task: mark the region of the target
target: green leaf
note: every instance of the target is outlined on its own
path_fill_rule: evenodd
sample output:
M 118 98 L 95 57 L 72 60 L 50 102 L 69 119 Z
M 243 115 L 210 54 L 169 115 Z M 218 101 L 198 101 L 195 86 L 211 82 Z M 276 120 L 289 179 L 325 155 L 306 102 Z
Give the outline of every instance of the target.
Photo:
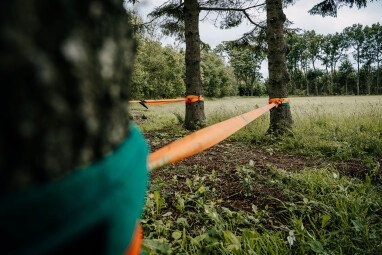
M 206 189 L 205 188 L 203 185 L 198 189 L 198 191 L 201 195 L 202 194 L 204 193 Z
M 172 238 L 176 240 L 180 239 L 182 236 L 182 232 L 178 230 L 174 231 L 172 234 Z
M 188 226 L 188 222 L 186 218 L 181 217 L 177 219 L 176 223 L 186 226 Z
M 227 241 L 233 245 L 235 246 L 239 246 L 239 248 L 241 244 L 240 241 L 237 236 L 232 233 L 231 231 L 227 230 L 228 231 L 224 231 L 224 236 L 226 240 Z
M 163 213 L 163 217 L 168 217 L 172 215 L 172 212 L 168 212 L 164 214 Z
M 197 236 L 191 240 L 192 245 L 193 244 L 195 244 L 199 245 L 201 241 L 202 242 L 207 236 L 207 234 L 203 234 L 198 236 Z
M 351 220 L 352 223 L 354 228 L 357 232 L 361 231 L 363 228 L 363 224 L 358 220 Z
M 322 222 L 321 227 L 324 228 L 326 227 L 331 219 L 331 216 L 327 214 L 322 217 Z
M 143 247 L 144 251 L 153 251 L 155 255 L 156 254 L 171 254 L 171 247 L 167 242 L 167 240 L 163 239 L 144 239 L 143 242 Z
M 324 249 L 322 245 L 319 241 L 315 240 L 312 241 L 311 242 L 310 240 L 309 245 L 312 250 L 313 251 L 320 254 L 324 253 Z

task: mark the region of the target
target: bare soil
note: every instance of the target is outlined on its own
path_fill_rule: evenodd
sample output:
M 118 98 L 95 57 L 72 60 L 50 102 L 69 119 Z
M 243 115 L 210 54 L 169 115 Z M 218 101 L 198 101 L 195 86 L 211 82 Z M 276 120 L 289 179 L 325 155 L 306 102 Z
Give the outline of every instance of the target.
M 265 174 L 269 171 L 270 167 L 274 167 L 288 171 L 295 172 L 308 169 L 332 168 L 345 175 L 356 178 L 363 178 L 369 170 L 360 160 L 335 161 L 319 158 L 311 158 L 299 155 L 290 155 L 285 153 L 262 148 L 258 146 L 229 141 L 224 141 L 201 153 L 179 162 L 172 166 L 159 169 L 152 172 L 151 177 L 152 180 L 159 178 L 168 183 L 168 186 L 164 188 L 170 193 L 177 191 L 188 191 L 184 181 L 188 178 L 192 180 L 195 174 L 199 174 L 199 176 L 209 175 L 214 169 L 218 178 L 213 181 L 206 180 L 206 185 L 216 190 L 215 195 L 219 197 L 222 201 L 222 205 L 234 209 L 239 209 L 248 211 L 252 210 L 252 204 L 259 206 L 267 206 L 277 210 L 278 200 L 283 200 L 283 192 L 271 186 L 262 184 L 255 181 L 253 183 L 251 195 L 245 195 L 241 178 L 236 173 L 236 168 L 251 164 L 258 173 Z M 146 133 L 145 136 L 149 142 L 153 151 L 181 137 L 183 135 L 173 133 L 170 129 Z M 175 175 L 179 181 L 177 182 L 171 182 Z

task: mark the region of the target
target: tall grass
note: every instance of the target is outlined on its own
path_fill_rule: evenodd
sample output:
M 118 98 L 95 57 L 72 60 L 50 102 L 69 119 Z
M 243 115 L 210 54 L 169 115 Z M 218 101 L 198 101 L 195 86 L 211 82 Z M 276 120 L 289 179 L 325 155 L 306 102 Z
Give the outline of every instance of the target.
M 365 179 L 355 179 L 342 175 L 334 169 L 308 169 L 298 172 L 279 169 L 269 166 L 268 170 L 259 172 L 252 166 L 238 165 L 236 169 L 219 169 L 227 176 L 235 174 L 241 178 L 242 192 L 245 197 L 251 197 L 254 184 L 276 190 L 282 195 L 276 198 L 269 197 L 271 204 L 263 205 L 252 204 L 252 211 L 224 207 L 220 194 L 212 185 L 218 178 L 214 171 L 210 172 L 202 166 L 187 167 L 171 166 L 163 169 L 170 179 L 153 178 L 147 198 L 144 217 L 142 221 L 145 232 L 144 249 L 149 254 L 382 254 L 382 185 L 380 169 L 375 159 L 382 157 L 382 96 L 348 97 L 338 97 L 292 98 L 292 112 L 294 120 L 293 135 L 277 138 L 266 135 L 269 122 L 268 114 L 260 118 L 238 132 L 230 138 L 231 142 L 250 143 L 276 151 L 333 159 L 361 159 L 373 169 Z M 137 106 L 132 107 L 132 114 L 143 117 L 137 123 L 144 131 L 163 130 L 167 133 L 184 133 L 181 129 L 184 112 L 183 104 L 153 106 L 147 111 Z M 216 100 L 207 100 L 205 104 L 208 124 L 212 124 L 268 103 L 266 98 L 225 98 Z M 176 177 L 186 173 L 192 175 L 185 180 Z
M 292 104 L 291 108 L 294 121 L 293 135 L 275 140 L 265 135 L 269 124 L 269 114 L 264 115 L 234 135 L 231 139 L 242 142 L 268 146 L 283 151 L 310 156 L 327 157 L 335 159 L 348 159 L 357 158 L 369 161 L 373 158 L 382 156 L 382 96 L 343 96 L 339 97 L 326 97 L 292 98 Z M 267 103 L 267 98 L 234 98 L 229 98 L 210 100 L 205 101 L 205 107 L 208 124 L 213 124 L 263 105 Z M 132 109 L 133 114 L 143 114 L 148 118 L 139 124 L 144 131 L 158 130 L 168 127 L 176 127 L 175 130 L 180 130 L 181 118 L 184 114 L 184 104 L 170 104 L 158 106 L 150 106 L 150 110 L 144 110 L 135 106 Z

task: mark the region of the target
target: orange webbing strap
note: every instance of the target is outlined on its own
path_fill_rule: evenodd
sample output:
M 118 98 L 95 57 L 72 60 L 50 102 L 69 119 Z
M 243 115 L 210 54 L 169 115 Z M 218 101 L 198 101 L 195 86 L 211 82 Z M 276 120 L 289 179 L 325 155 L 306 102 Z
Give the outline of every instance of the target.
M 183 98 L 178 98 L 176 99 L 170 99 L 154 100 L 143 100 L 142 99 L 143 103 L 150 105 L 165 104 L 171 103 L 182 102 L 186 100 Z
M 274 103 L 272 103 L 262 107 L 210 126 L 197 131 L 183 138 L 169 144 L 154 152 L 149 155 L 149 163 L 148 168 L 151 170 L 158 168 L 169 163 L 174 163 L 181 160 L 201 152 L 213 146 L 222 141 L 248 124 L 272 108 L 278 106 Z
M 201 96 L 189 95 L 185 97 L 186 103 L 188 104 L 193 103 L 198 101 L 202 101 L 205 99 Z
M 149 105 L 165 104 L 172 103 L 181 102 L 192 103 L 203 100 L 205 99 L 201 96 L 190 95 L 183 98 L 169 99 L 151 100 L 132 100 L 128 102 L 131 103 L 139 103 Z
M 139 255 L 141 251 L 142 242 L 143 236 L 143 232 L 142 228 L 140 224 L 138 224 L 134 235 L 129 247 L 125 254 L 126 255 Z
M 269 98 L 269 104 L 274 103 L 278 105 L 276 107 L 281 104 L 286 104 L 291 102 L 291 99 L 289 98 Z

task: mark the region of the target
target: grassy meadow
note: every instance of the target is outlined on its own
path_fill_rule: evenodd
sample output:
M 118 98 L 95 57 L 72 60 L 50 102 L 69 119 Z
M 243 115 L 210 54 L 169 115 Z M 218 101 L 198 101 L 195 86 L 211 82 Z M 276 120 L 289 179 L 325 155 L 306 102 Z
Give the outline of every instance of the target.
M 293 134 L 282 138 L 275 138 L 266 134 L 269 120 L 267 113 L 222 143 L 201 154 L 174 165 L 164 167 L 151 173 L 151 180 L 143 222 L 145 234 L 144 247 L 148 254 L 382 254 L 382 182 L 381 175 L 382 153 L 382 96 L 346 96 L 340 97 L 326 97 L 292 98 L 292 112 L 294 120 Z M 151 146 L 155 149 L 187 134 L 181 127 L 184 117 L 184 104 L 177 103 L 168 105 L 150 106 L 148 111 L 139 105 L 131 105 L 131 114 L 148 139 Z M 208 124 L 212 124 L 268 103 L 266 98 L 233 98 L 206 100 L 205 105 Z

